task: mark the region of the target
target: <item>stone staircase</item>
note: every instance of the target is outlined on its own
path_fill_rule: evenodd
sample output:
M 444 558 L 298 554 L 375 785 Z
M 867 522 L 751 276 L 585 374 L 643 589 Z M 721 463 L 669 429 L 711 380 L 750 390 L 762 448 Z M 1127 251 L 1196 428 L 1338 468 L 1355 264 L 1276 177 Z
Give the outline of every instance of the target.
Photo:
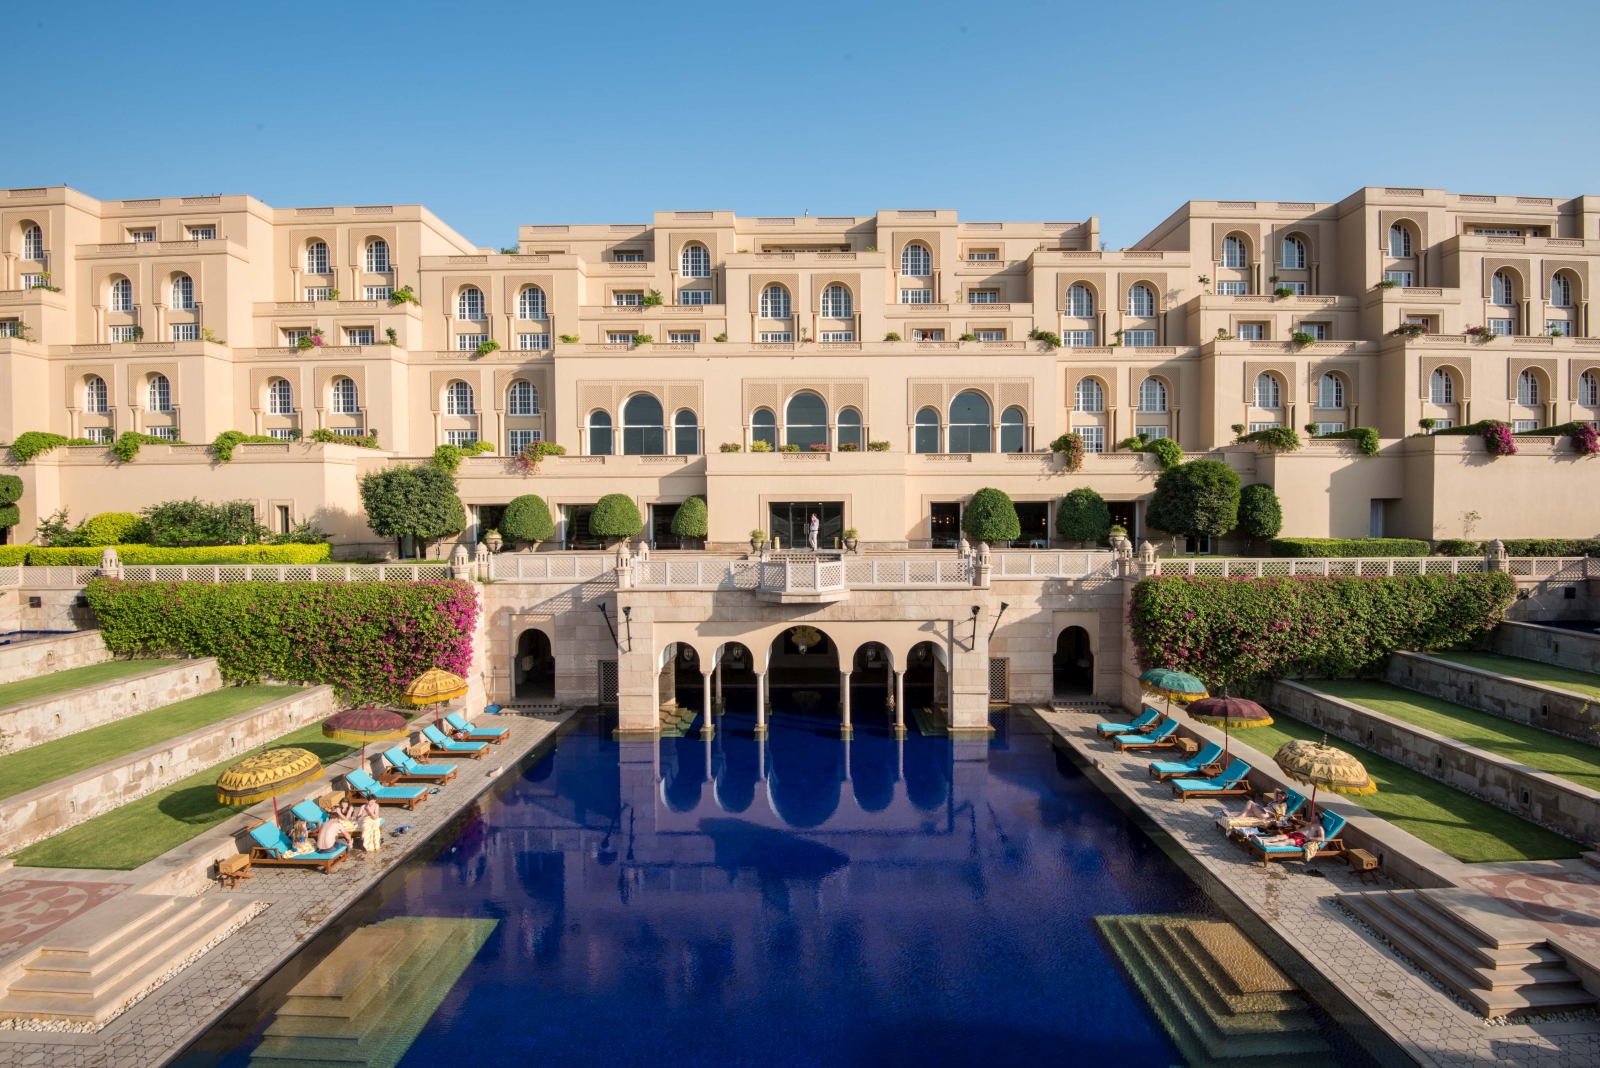
M 1108 704 L 1097 701 L 1091 697 L 1053 697 L 1049 706 L 1052 711 L 1065 711 L 1097 716 L 1101 722 L 1127 722 L 1122 712 Z
M 1098 916 L 1095 921 L 1191 1068 L 1244 1068 L 1292 1063 L 1298 1068 L 1319 1068 L 1337 1063 L 1304 994 L 1230 924 L 1193 916 L 1171 915 Z
M 1562 957 L 1546 945 L 1544 929 L 1532 921 L 1504 910 L 1493 899 L 1470 890 L 1400 890 L 1338 895 L 1337 902 L 1382 935 L 1405 956 L 1487 1017 L 1498 1017 L 1571 1011 L 1596 1005 L 1596 999 L 1582 988 L 1580 978 L 1567 967 Z
M 249 1061 L 252 1068 L 358 1068 L 391 1068 L 399 1062 L 498 923 L 494 920 L 417 917 L 398 917 L 355 931 L 290 992 Z
M 45 936 L 33 950 L 0 972 L 0 1019 L 43 1020 L 100 1026 L 140 995 L 162 983 L 208 945 L 228 935 L 256 910 L 256 903 L 243 896 L 210 894 L 194 898 L 132 894 L 108 900 Z

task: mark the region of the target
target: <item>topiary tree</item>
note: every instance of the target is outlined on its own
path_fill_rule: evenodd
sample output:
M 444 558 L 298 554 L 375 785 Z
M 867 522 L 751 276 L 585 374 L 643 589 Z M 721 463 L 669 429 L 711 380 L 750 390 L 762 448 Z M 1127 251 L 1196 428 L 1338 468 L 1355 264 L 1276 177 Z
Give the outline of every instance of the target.
M 552 538 L 554 531 L 554 525 L 551 513 L 545 500 L 539 496 L 530 494 L 516 497 L 508 505 L 500 521 L 499 529 L 502 536 L 516 542 L 535 543 Z
M 20 520 L 20 510 L 16 502 L 20 499 L 24 486 L 20 477 L 13 475 L 0 475 L 0 528 L 10 528 L 16 526 Z
M 465 530 L 466 512 L 457 494 L 456 481 L 450 473 L 430 463 L 422 464 L 390 467 L 365 475 L 360 482 L 360 493 L 369 528 L 381 536 L 394 538 L 398 541 L 409 534 L 423 544 Z
M 1253 538 L 1274 538 L 1281 532 L 1283 521 L 1281 503 L 1270 485 L 1257 483 L 1242 488 L 1238 512 L 1239 528 Z
M 1108 507 L 1100 494 L 1090 487 L 1080 487 L 1069 492 L 1062 500 L 1057 510 L 1056 529 L 1062 538 L 1071 541 L 1096 542 L 1108 536 L 1111 524 L 1111 516 Z
M 704 497 L 698 495 L 690 497 L 679 506 L 673 517 L 670 528 L 672 533 L 681 537 L 703 539 L 708 536 L 708 509 Z
M 134 513 L 113 512 L 95 515 L 84 521 L 77 530 L 78 544 L 87 547 L 97 547 L 145 543 L 150 538 L 150 527 L 144 518 Z
M 1212 460 L 1196 460 L 1173 467 L 1160 475 L 1146 517 L 1149 525 L 1176 535 L 1220 537 L 1237 526 L 1241 479 L 1224 462 Z
M 1008 542 L 1021 536 L 1020 523 L 1012 500 L 1004 491 L 986 486 L 976 492 L 967 506 L 962 521 L 963 530 L 970 538 L 985 542 Z
M 632 498 L 624 494 L 614 493 L 601 497 L 590 516 L 589 527 L 593 535 L 607 540 L 608 544 L 616 539 L 629 539 L 638 535 L 643 527 L 642 517 Z

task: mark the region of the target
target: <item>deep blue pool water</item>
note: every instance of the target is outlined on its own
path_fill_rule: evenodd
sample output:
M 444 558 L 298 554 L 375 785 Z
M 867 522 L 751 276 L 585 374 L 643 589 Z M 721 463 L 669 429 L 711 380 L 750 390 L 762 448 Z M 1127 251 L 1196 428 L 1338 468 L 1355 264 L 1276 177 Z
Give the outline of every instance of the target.
M 0 646 L 52 637 L 76 632 L 70 631 L 44 630 L 31 630 L 0 633 Z
M 590 715 L 389 900 L 376 915 L 496 918 L 499 924 L 404 1057 L 401 1067 L 671 1064 L 729 1066 L 1110 1064 L 1166 1068 L 1182 1059 L 1096 932 L 1093 917 L 1110 913 L 1217 913 L 1200 891 L 1021 715 L 996 715 L 997 736 L 987 742 L 956 742 L 917 734 L 896 742 L 881 708 L 858 709 L 858 737 L 842 743 L 834 717 L 778 713 L 765 744 L 752 737 L 753 714 L 719 716 L 716 737 L 617 742 L 614 717 Z M 243 1066 L 263 1024 L 224 1063 Z

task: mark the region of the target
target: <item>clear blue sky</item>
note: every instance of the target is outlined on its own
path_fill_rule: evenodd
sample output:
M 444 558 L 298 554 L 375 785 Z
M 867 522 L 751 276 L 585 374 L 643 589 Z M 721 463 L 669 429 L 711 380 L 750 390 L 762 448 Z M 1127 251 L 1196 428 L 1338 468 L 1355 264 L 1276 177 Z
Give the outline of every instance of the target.
M 1600 77 L 1589 54 L 1600 34 L 1600 5 L 1587 2 L 1554 9 L 1483 3 L 1064 4 L 982 3 L 635 4 L 584 1 L 555 4 L 415 3 L 33 5 L 11 9 L 4 18 L 10 69 L 27 73 L 8 93 L 0 186 L 66 183 L 100 198 L 247 192 L 275 206 L 421 201 L 479 245 L 512 244 L 518 223 L 646 221 L 651 210 L 729 208 L 744 214 L 863 214 L 890 207 L 957 208 L 966 219 L 1077 220 L 1097 213 L 1111 248 L 1130 243 L 1189 198 L 1334 200 L 1367 183 L 1442 186 L 1461 192 L 1564 196 L 1600 191 Z

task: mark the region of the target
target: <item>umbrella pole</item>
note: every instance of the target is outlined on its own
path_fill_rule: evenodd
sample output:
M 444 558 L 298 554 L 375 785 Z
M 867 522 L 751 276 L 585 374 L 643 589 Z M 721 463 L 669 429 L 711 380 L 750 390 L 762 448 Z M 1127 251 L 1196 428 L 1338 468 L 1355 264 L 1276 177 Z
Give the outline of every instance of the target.
M 1317 788 L 1316 784 L 1313 784 L 1313 792 L 1310 799 L 1309 808 L 1308 826 L 1316 822 L 1315 803 Z
M 1223 768 L 1226 768 L 1230 761 L 1230 736 L 1229 731 L 1230 721 L 1230 717 L 1224 714 L 1224 725 L 1225 739 Z

